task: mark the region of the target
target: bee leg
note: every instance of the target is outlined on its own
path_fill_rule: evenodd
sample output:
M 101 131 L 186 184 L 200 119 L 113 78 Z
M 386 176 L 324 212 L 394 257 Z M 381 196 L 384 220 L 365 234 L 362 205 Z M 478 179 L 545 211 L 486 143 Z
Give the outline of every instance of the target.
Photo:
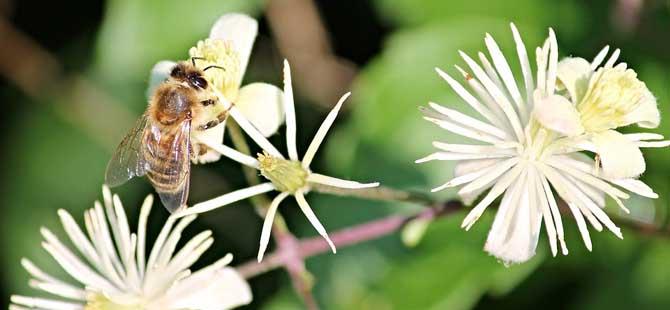
M 218 114 L 216 119 L 208 122 L 205 124 L 198 127 L 198 130 L 206 130 L 210 128 L 214 127 L 218 125 L 226 120 L 229 112 L 233 105 L 232 103 L 228 108 L 219 114 Z M 207 99 L 200 102 L 204 105 L 209 105 L 214 103 L 215 101 L 212 99 Z
M 212 99 L 207 99 L 202 101 L 201 100 L 201 104 L 204 106 L 208 106 L 212 105 L 216 103 L 216 101 Z

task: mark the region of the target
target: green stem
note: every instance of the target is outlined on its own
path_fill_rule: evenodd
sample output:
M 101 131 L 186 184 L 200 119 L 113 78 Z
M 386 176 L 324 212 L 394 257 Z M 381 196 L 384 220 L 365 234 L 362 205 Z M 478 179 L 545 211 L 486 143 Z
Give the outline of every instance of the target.
M 363 189 L 347 189 L 329 186 L 321 184 L 310 184 L 313 190 L 317 192 L 331 194 L 341 196 L 354 197 L 372 200 L 388 201 L 392 201 L 412 203 L 428 207 L 434 206 L 439 203 L 427 195 L 421 193 L 399 190 L 383 186 Z
M 251 155 L 251 151 L 243 133 L 238 124 L 233 120 L 229 118 L 226 124 L 227 130 L 235 148 L 240 152 L 247 155 Z M 258 213 L 264 218 L 267 209 L 272 201 L 265 195 L 257 195 L 252 197 L 251 196 L 251 201 Z M 247 182 L 252 186 L 260 183 L 258 176 L 258 170 L 247 166 L 243 166 L 243 171 Z M 285 233 L 289 232 L 288 228 L 284 219 L 281 214 L 277 213 L 274 222 L 274 229 L 281 233 Z

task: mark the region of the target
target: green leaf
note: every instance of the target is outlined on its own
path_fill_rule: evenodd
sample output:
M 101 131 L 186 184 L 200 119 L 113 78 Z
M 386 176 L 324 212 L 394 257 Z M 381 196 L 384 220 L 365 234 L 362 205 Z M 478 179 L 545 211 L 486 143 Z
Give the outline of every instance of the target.
M 254 15 L 262 6 L 262 0 L 230 0 L 226 1 L 206 0 L 192 3 L 176 0 L 149 0 L 145 1 L 125 0 L 113 0 L 108 2 L 103 24 L 97 41 L 97 73 L 110 81 L 122 82 L 128 79 L 146 78 L 152 66 L 161 59 L 187 59 L 188 49 L 198 41 L 207 37 L 210 28 L 219 16 L 231 12 L 240 12 Z
M 375 4 L 385 17 L 399 24 L 415 26 L 417 25 L 448 20 L 456 20 L 466 18 L 471 25 L 477 25 L 477 19 L 493 18 L 521 24 L 529 24 L 549 26 L 560 26 L 567 33 L 572 34 L 583 29 L 582 25 L 583 19 L 580 14 L 583 10 L 581 3 L 568 1 L 544 2 L 529 0 L 487 1 L 483 3 L 479 1 L 458 0 L 454 1 L 434 0 L 374 0 Z

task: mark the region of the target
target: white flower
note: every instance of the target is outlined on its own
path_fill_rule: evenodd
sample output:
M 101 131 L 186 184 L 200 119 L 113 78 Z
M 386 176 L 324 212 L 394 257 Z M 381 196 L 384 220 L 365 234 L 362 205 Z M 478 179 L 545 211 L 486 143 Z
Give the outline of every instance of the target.
M 224 69 L 210 69 L 205 71 L 205 75 L 216 94 L 226 97 L 226 102 L 220 102 L 209 108 L 211 114 L 210 118 L 215 118 L 218 114 L 226 111 L 230 103 L 234 104 L 251 123 L 266 137 L 275 133 L 284 120 L 283 106 L 281 102 L 282 92 L 278 87 L 265 83 L 254 82 L 241 88 L 241 83 L 250 57 L 253 44 L 258 31 L 257 21 L 247 15 L 238 13 L 230 13 L 219 18 L 213 26 L 208 39 L 200 41 L 189 50 L 189 55 L 198 68 L 202 69 L 214 65 Z M 152 94 L 156 86 L 165 80 L 175 63 L 171 61 L 159 61 L 152 70 L 148 95 Z M 199 141 L 207 141 L 211 143 L 222 143 L 225 126 L 225 122 L 204 131 L 193 130 L 192 137 Z M 195 159 L 195 163 L 205 163 L 219 160 L 220 154 L 209 148 L 204 155 L 198 155 Z
M 36 308 L 43 309 L 81 309 L 94 310 L 113 309 L 136 310 L 191 309 L 227 309 L 250 303 L 252 296 L 248 284 L 234 269 L 226 266 L 233 257 L 229 254 L 211 265 L 195 272 L 188 269 L 214 243 L 210 231 L 204 231 L 194 237 L 176 252 L 182 231 L 195 219 L 195 215 L 178 220 L 171 216 L 162 228 L 146 261 L 145 256 L 145 243 L 148 217 L 153 201 L 152 196 L 148 196 L 141 207 L 137 233 L 131 233 L 124 209 L 118 196 L 112 195 L 107 187 L 103 187 L 104 206 L 97 201 L 94 207 L 85 212 L 85 234 L 67 211 L 59 209 L 58 213 L 66 233 L 80 254 L 69 249 L 48 229 L 42 227 L 41 232 L 45 240 L 41 245 L 78 284 L 74 284 L 55 278 L 39 268 L 29 260 L 24 258 L 21 263 L 33 278 L 29 282 L 32 287 L 53 295 L 60 299 L 19 296 L 11 296 L 12 309 Z
M 535 110 L 538 121 L 546 127 L 573 138 L 570 143 L 582 145 L 584 149 L 598 154 L 604 176 L 614 179 L 636 177 L 645 172 L 646 166 L 642 153 L 635 141 L 631 141 L 613 129 L 632 124 L 636 124 L 644 128 L 656 128 L 660 122 L 660 114 L 654 97 L 644 83 L 637 78 L 637 74 L 624 63 L 614 65 L 621 51 L 616 50 L 602 67 L 599 67 L 610 49 L 606 46 L 590 63 L 583 58 L 569 57 L 558 63 L 557 74 L 558 86 L 565 89 L 568 99 L 561 96 L 560 102 L 547 102 L 541 105 Z M 659 146 L 668 145 L 662 141 Z
M 299 160 L 296 144 L 296 123 L 289 63 L 284 61 L 284 99 L 286 118 L 286 134 L 288 153 L 288 160 L 259 132 L 241 116 L 239 111 L 234 106 L 230 112 L 238 123 L 263 150 L 257 159 L 238 152 L 222 144 L 206 144 L 211 148 L 226 156 L 246 165 L 257 169 L 269 182 L 238 190 L 198 204 L 176 214 L 180 216 L 205 212 L 217 208 L 257 195 L 275 190 L 280 192 L 274 199 L 268 209 L 266 214 L 261 237 L 258 260 L 261 261 L 269 241 L 272 223 L 279 204 L 289 195 L 294 196 L 300 208 L 307 218 L 318 232 L 329 244 L 334 253 L 336 250 L 325 229 L 311 209 L 305 198 L 305 194 L 309 192 L 312 184 L 317 184 L 348 189 L 357 189 L 375 187 L 380 183 L 362 183 L 340 179 L 312 172 L 310 165 L 318 149 L 336 118 L 341 106 L 351 93 L 344 95 L 322 123 L 302 159 Z
M 451 132 L 479 142 L 481 144 L 451 144 L 434 141 L 434 146 L 441 150 L 416 162 L 435 160 L 458 160 L 453 179 L 432 191 L 460 186 L 459 194 L 466 204 L 470 204 L 482 194 L 487 192 L 465 218 L 461 226 L 467 230 L 474 224 L 488 206 L 499 196 L 503 196 L 484 249 L 506 263 L 521 263 L 534 256 L 543 220 L 548 235 L 552 254 L 557 255 L 559 242 L 563 253 L 567 254 L 561 217 L 552 187 L 566 203 L 576 221 L 587 248 L 592 248 L 584 216 L 598 232 L 605 226 L 618 237 L 623 238 L 620 230 L 603 211 L 606 194 L 626 210 L 620 200 L 630 197 L 618 187 L 655 199 L 656 195 L 644 182 L 633 179 L 607 179 L 600 176 L 592 159 L 578 152 L 584 147 L 572 143 L 561 135 L 539 123 L 537 109 L 543 105 L 568 106 L 569 101 L 556 92 L 558 48 L 553 30 L 549 29 L 549 38 L 536 51 L 537 72 L 534 80 L 524 44 L 515 26 L 511 24 L 512 30 L 523 77 L 524 93 L 519 90 L 508 63 L 493 38 L 487 34 L 485 42 L 493 62 L 491 63 L 483 53 L 478 53 L 482 66 L 461 51 L 461 55 L 474 74 L 474 77 L 458 67 L 471 91 L 438 68 L 439 73 L 459 96 L 485 119 L 481 120 L 431 102 L 430 109 L 424 109 L 426 119 Z M 645 141 L 663 138 L 659 135 L 636 134 L 623 136 L 639 146 L 649 146 L 654 143 Z M 574 113 L 567 113 L 563 119 L 577 118 Z M 580 130 L 578 126 L 569 130 Z

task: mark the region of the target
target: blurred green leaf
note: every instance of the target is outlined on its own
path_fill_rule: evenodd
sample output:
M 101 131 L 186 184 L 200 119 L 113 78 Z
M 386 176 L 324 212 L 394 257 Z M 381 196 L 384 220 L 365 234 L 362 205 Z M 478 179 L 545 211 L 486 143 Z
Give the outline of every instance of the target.
M 0 197 L 0 202 L 4 210 L 4 215 L 0 220 L 2 243 L 4 247 L 2 264 L 7 288 L 14 292 L 28 292 L 28 275 L 20 265 L 20 257 L 27 257 L 53 274 L 59 274 L 59 267 L 41 246 L 40 227 L 47 227 L 65 240 L 56 212 L 60 208 L 66 209 L 77 219 L 82 219 L 82 210 L 92 206 L 93 201 L 99 198 L 108 154 L 84 135 L 59 119 L 53 111 L 43 106 L 37 106 L 33 103 L 34 108 L 28 109 L 28 113 L 17 115 L 16 125 L 10 133 L 12 140 L 12 148 L 6 150 L 7 161 L 3 173 L 9 181 L 6 187 L 7 192 Z
M 428 23 L 462 19 L 467 18 L 471 25 L 476 25 L 479 19 L 492 18 L 520 24 L 536 25 L 542 28 L 559 26 L 567 36 L 583 30 L 582 23 L 583 2 L 575 1 L 556 1 L 552 2 L 528 0 L 488 1 L 484 2 L 476 1 L 413 0 L 374 0 L 375 3 L 382 14 L 393 21 L 401 24 L 414 26 Z

